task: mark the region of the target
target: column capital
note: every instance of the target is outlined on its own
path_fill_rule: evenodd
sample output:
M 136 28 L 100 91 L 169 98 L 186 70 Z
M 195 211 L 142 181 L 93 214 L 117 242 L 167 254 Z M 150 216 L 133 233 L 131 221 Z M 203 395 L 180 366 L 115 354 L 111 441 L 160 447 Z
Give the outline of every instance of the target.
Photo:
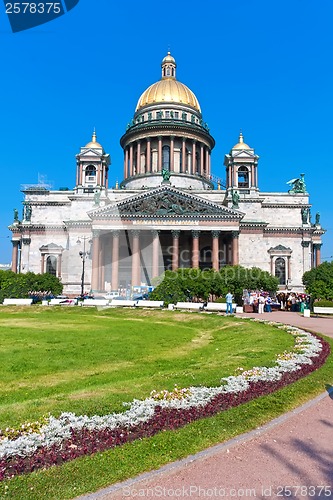
M 221 232 L 222 231 L 216 230 L 212 230 L 211 233 L 213 238 L 218 238 Z
M 152 229 L 151 230 L 151 231 L 153 238 L 157 238 L 159 235 L 161 231 L 160 230 Z
M 305 248 L 309 247 L 310 243 L 310 241 L 302 241 L 301 244 L 303 248 Z
M 133 237 L 139 237 L 140 235 L 140 230 L 136 229 L 134 229 L 132 230 L 131 228 L 130 232 Z
M 101 232 L 100 230 L 93 229 L 92 232 L 92 237 L 94 238 L 98 238 L 100 236 Z
M 322 243 L 313 243 L 313 248 L 317 250 L 320 250 L 322 246 Z
M 231 234 L 232 234 L 232 238 L 235 239 L 239 238 L 239 231 L 232 231 Z
M 111 233 L 113 237 L 119 237 L 121 231 L 119 230 L 121 229 L 115 229 L 111 230 Z
M 198 239 L 200 235 L 200 230 L 192 230 L 192 235 L 193 239 Z
M 181 231 L 179 230 L 171 230 L 171 231 L 173 238 L 179 238 L 180 234 Z

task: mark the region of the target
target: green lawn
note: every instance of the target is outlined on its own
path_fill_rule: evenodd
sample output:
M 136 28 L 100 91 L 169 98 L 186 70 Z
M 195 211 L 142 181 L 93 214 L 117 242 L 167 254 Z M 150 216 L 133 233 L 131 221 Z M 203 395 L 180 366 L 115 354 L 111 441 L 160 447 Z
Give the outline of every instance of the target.
M 180 388 L 192 385 L 218 385 L 221 377 L 234 374 L 236 367 L 271 366 L 277 354 L 293 347 L 293 339 L 283 331 L 263 324 L 214 315 L 160 311 L 107 309 L 103 311 L 77 308 L 48 308 L 34 307 L 30 309 L 12 308 L 0 308 L 0 342 L 1 364 L 0 399 L 0 427 L 17 426 L 24 421 L 37 419 L 48 411 L 57 416 L 63 411 L 72 411 L 78 414 L 104 414 L 123 410 L 122 402 L 146 398 L 151 390 L 172 389 L 176 383 Z M 84 457 L 64 465 L 6 481 L 0 487 L 0 498 L 53 499 L 71 498 L 195 452 L 206 447 L 229 438 L 263 423 L 324 390 L 332 382 L 333 366 L 331 358 L 325 366 L 310 376 L 277 393 L 220 414 L 215 417 L 201 420 L 176 431 L 168 432 L 90 457 Z

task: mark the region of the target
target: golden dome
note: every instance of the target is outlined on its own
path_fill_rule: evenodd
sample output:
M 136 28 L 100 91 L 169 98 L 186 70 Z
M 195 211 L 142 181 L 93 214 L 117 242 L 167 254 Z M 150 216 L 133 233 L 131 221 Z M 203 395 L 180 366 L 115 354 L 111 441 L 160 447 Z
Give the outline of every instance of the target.
M 249 146 L 245 143 L 244 142 L 243 135 L 241 131 L 239 137 L 239 142 L 232 148 L 233 150 L 236 149 L 240 150 L 245 149 L 251 149 L 250 146 Z
M 176 62 L 169 51 L 167 55 L 162 61 L 162 79 L 155 83 L 145 90 L 139 99 L 136 107 L 136 111 L 147 105 L 167 103 L 174 104 L 181 104 L 189 106 L 201 113 L 200 105 L 194 93 L 184 84 L 176 80 Z
M 92 141 L 88 143 L 85 147 L 86 148 L 95 149 L 93 148 L 98 148 L 103 149 L 103 147 L 97 141 L 97 136 L 95 130 L 94 131 L 92 137 Z
M 201 112 L 199 103 L 195 95 L 187 86 L 176 80 L 172 79 L 164 79 L 150 86 L 141 96 L 136 107 L 136 111 L 149 104 L 166 103 L 174 103 L 187 105 L 192 107 Z

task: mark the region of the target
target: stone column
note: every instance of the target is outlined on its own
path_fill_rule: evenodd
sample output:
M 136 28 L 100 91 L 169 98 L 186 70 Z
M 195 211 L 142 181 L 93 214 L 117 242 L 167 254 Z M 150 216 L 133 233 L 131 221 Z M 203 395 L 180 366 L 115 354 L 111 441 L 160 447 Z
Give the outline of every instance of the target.
M 202 143 L 200 146 L 200 167 L 199 174 L 202 175 L 203 175 L 204 171 L 204 148 Z
M 12 272 L 17 273 L 18 271 L 18 256 L 19 244 L 20 242 L 16 240 L 12 240 L 12 246 L 13 244 L 12 253 L 12 264 L 11 268 Z
M 291 280 L 291 257 L 289 256 L 287 256 L 287 274 L 288 272 L 287 280 Z
M 146 157 L 146 172 L 150 173 L 152 169 L 151 162 L 151 139 L 147 137 Z
M 193 175 L 196 174 L 197 170 L 196 151 L 196 142 L 197 141 L 193 140 L 192 151 L 192 172 L 191 172 Z
M 136 162 L 137 166 L 136 169 L 136 173 L 139 174 L 141 173 L 141 145 L 140 141 L 138 141 L 137 146 L 137 157 Z
M 273 257 L 271 254 L 270 259 L 270 271 L 271 275 L 275 276 L 274 275 L 274 271 L 273 262 Z
M 125 150 L 124 167 L 124 178 L 125 180 L 128 176 L 128 161 L 129 157 L 128 152 L 128 147 L 126 147 Z
M 200 255 L 199 248 L 199 239 L 200 231 L 194 230 L 192 232 L 192 268 L 199 268 L 199 259 Z
M 93 292 L 99 290 L 99 258 L 100 250 L 99 231 L 93 230 L 92 251 L 92 271 L 91 284 L 91 288 Z
M 254 178 L 255 172 L 254 165 L 252 165 L 251 168 L 251 176 L 249 184 L 250 189 L 252 187 L 254 187 L 255 183 L 255 176 Z
M 212 234 L 212 266 L 215 271 L 219 271 L 219 239 L 220 231 L 214 231 L 213 229 Z
M 129 156 L 129 169 L 130 177 L 133 176 L 134 172 L 133 165 L 133 144 L 130 145 Z
M 83 165 L 80 161 L 79 168 L 79 180 L 78 184 L 81 185 L 82 185 L 83 173 Z
M 233 181 L 233 186 L 238 187 L 238 179 L 237 168 L 234 164 L 233 169 L 234 178 Z
M 206 155 L 205 162 L 205 177 L 209 179 L 210 172 L 209 171 L 209 151 L 207 147 L 206 150 L 205 157 Z
M 303 273 L 311 269 L 311 262 L 309 262 L 309 249 L 310 241 L 302 241 L 301 244 L 303 248 Z
M 237 231 L 232 231 L 232 265 L 238 265 L 239 263 L 239 232 Z
M 115 230 L 113 231 L 112 232 L 112 253 L 111 276 L 111 290 L 113 291 L 117 291 L 119 287 L 119 241 L 120 231 L 116 230 Z
M 179 241 L 180 231 L 178 230 L 173 230 L 171 231 L 173 239 L 172 252 L 172 270 L 175 271 L 179 266 Z
M 140 246 L 139 239 L 140 231 L 138 230 L 133 230 L 132 233 L 132 287 L 135 286 L 139 286 L 141 283 L 141 276 L 140 255 Z
M 181 171 L 182 173 L 186 172 L 186 159 L 187 161 L 186 154 L 186 140 L 187 139 L 183 138 L 182 145 L 182 166 Z
M 162 138 L 160 135 L 158 138 L 158 165 L 157 170 L 160 171 L 162 170 Z
M 159 231 L 157 230 L 152 230 L 153 241 L 152 248 L 152 278 L 158 277 L 159 273 Z
M 62 254 L 59 254 L 58 259 L 58 263 L 57 270 L 58 278 L 61 278 L 62 272 Z
M 174 172 L 174 138 L 175 138 L 174 136 L 170 136 L 170 171 L 173 172 Z
M 321 264 L 321 248 L 322 244 L 320 243 L 316 243 L 314 244 L 315 254 L 315 261 L 314 266 L 317 267 Z
M 42 254 L 41 257 L 41 274 L 44 274 L 45 270 L 45 254 Z
M 104 290 L 105 288 L 105 243 L 104 238 L 100 238 L 100 242 L 99 263 L 99 290 Z

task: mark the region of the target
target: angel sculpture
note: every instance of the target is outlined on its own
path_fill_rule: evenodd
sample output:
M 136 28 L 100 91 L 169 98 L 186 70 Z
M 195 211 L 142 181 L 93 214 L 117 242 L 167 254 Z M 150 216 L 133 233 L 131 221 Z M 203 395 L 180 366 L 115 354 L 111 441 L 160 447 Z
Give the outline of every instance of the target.
M 306 192 L 306 187 L 304 179 L 305 174 L 300 174 L 300 178 L 291 179 L 286 183 L 292 186 L 292 187 L 288 192 L 289 194 L 304 193 Z

